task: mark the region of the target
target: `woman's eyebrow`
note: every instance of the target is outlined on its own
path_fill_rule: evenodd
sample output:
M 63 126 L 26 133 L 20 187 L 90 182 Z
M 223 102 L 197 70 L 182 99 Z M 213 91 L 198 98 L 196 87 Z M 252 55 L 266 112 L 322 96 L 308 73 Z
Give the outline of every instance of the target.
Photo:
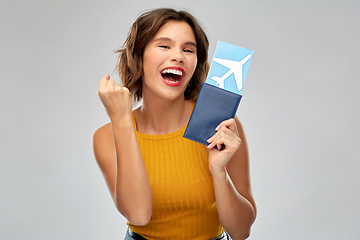
M 183 45 L 190 45 L 196 47 L 197 47 L 196 43 L 191 41 L 187 42 Z
M 155 39 L 154 42 L 161 41 L 163 41 L 172 42 L 173 40 L 167 37 L 162 37 Z M 184 44 L 185 45 L 191 45 L 195 47 L 197 46 L 195 42 L 189 41 Z
M 156 39 L 155 38 L 154 42 L 159 41 L 173 41 L 169 38 L 165 37 L 161 37 Z

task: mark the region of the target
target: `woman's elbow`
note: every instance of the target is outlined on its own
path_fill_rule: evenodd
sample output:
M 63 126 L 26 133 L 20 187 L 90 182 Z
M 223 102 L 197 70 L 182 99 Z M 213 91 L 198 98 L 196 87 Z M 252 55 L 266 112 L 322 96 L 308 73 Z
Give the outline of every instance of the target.
M 250 235 L 250 230 L 248 231 L 242 232 L 241 234 L 235 235 L 230 235 L 233 240 L 243 240 L 247 239 Z
M 251 224 L 243 224 L 239 226 L 238 227 L 236 230 L 232 229 L 232 232 L 228 232 L 232 238 L 234 240 L 243 240 L 248 239 L 251 233 L 251 229 L 253 221 L 252 220 Z
M 151 214 L 147 216 L 144 214 L 141 215 L 131 216 L 126 217 L 130 224 L 131 223 L 133 225 L 140 226 L 144 226 L 148 224 L 150 222 L 151 218 Z
M 139 226 L 143 226 L 147 225 L 150 221 L 151 220 L 152 210 L 150 209 L 132 209 L 132 211 L 124 212 L 126 211 L 120 211 L 120 209 L 118 209 L 121 214 L 127 219 L 127 221 L 133 225 Z
M 141 226 L 147 225 L 150 221 L 152 216 L 152 201 L 148 202 L 140 203 L 133 205 L 126 204 L 128 205 L 121 204 L 121 200 L 120 202 L 115 196 L 114 201 L 115 205 L 118 211 L 126 218 L 128 222 L 132 224 L 132 225 Z

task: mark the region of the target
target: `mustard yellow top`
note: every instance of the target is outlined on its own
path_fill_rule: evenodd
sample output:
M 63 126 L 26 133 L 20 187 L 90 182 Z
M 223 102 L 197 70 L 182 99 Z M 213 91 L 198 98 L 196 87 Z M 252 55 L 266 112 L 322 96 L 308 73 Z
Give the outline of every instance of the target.
M 221 234 L 224 230 L 218 218 L 213 186 L 213 180 L 208 165 L 208 154 L 204 145 L 195 142 L 187 139 L 183 138 L 186 126 L 173 133 L 162 135 L 151 135 L 143 134 L 137 131 L 135 119 L 133 112 L 133 119 L 136 133 L 143 159 L 152 189 L 153 203 L 153 208 L 152 217 L 149 223 L 145 226 L 135 226 L 127 223 L 132 231 L 140 234 L 147 239 L 185 239 L 202 240 L 215 238 Z

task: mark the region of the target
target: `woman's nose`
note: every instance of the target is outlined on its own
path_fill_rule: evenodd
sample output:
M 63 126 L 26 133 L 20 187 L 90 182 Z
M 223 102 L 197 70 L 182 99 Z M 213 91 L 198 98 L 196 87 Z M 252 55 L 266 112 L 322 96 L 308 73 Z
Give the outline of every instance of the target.
M 179 50 L 174 50 L 172 53 L 171 60 L 174 61 L 181 63 L 185 61 L 183 54 L 183 52 Z

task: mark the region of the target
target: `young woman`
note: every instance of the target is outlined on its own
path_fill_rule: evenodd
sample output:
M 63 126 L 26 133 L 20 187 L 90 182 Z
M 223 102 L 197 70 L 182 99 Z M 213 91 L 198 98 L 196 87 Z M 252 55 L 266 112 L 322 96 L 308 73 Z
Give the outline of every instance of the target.
M 99 95 L 111 122 L 98 129 L 93 135 L 93 145 L 95 157 L 102 172 L 114 202 L 119 211 L 128 221 L 129 226 L 125 239 L 231 239 L 245 239 L 249 236 L 251 226 L 255 219 L 256 209 L 251 190 L 249 171 L 248 151 L 242 126 L 237 118 L 224 121 L 216 128 L 217 133 L 208 140 L 209 145 L 205 146 L 182 137 L 189 119 L 202 83 L 205 79 L 209 68 L 207 51 L 209 43 L 205 34 L 193 16 L 187 12 L 170 9 L 156 9 L 143 14 L 133 24 L 123 48 L 119 50 L 118 69 L 123 86 L 115 83 L 108 74 L 99 82 Z M 132 99 L 137 100 L 143 99 L 142 106 L 132 111 Z M 218 151 L 223 143 L 226 149 Z

